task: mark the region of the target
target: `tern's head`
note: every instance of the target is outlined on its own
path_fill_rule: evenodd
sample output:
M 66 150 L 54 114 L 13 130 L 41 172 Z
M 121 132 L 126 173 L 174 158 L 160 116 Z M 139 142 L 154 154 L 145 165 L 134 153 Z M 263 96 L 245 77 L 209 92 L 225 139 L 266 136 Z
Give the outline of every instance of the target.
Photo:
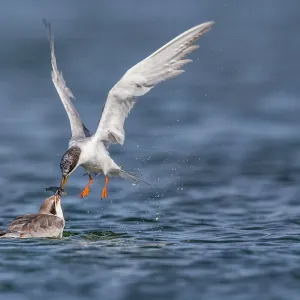
M 60 167 L 62 175 L 62 181 L 61 179 L 60 189 L 63 190 L 68 178 L 75 169 L 77 168 L 81 152 L 81 148 L 74 146 L 68 149 L 63 156 L 60 163 Z
M 63 214 L 60 202 L 60 196 L 57 192 L 56 194 L 46 199 L 42 204 L 38 213 L 40 214 L 44 214 L 53 215 L 63 219 Z

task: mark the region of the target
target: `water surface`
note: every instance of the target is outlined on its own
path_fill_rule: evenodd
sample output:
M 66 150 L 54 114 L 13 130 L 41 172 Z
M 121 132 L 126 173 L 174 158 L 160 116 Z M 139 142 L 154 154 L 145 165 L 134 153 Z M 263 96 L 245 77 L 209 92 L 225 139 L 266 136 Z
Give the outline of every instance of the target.
M 0 76 L 1 108 L 0 112 L 1 164 L 0 189 L 2 207 L 0 226 L 5 227 L 15 216 L 36 211 L 45 197 L 50 195 L 42 189 L 58 184 L 60 179 L 59 161 L 66 148 L 70 133 L 68 120 L 50 78 L 49 50 L 42 18 L 48 18 L 53 24 L 58 62 L 68 84 L 76 98 L 74 102 L 87 126 L 94 131 L 108 91 L 127 69 L 181 32 L 201 22 L 215 20 L 215 27 L 200 40 L 201 48 L 191 56 L 195 62 L 186 67 L 186 73 L 157 87 L 141 99 L 126 123 L 126 141 L 124 147 L 116 146 L 111 148 L 113 158 L 127 170 L 135 172 L 155 186 L 133 185 L 120 179 L 110 179 L 107 200 L 100 200 L 103 178 L 99 177 L 93 184 L 88 199 L 77 198 L 87 179 L 80 168 L 70 178 L 67 188 L 68 195 L 61 200 L 67 221 L 63 240 L 0 240 L 0 296 L 6 299 L 165 299 L 299 299 L 300 258 L 299 241 L 300 120 L 299 1 L 229 2 L 218 0 L 202 2 L 197 0 L 152 2 L 120 1 L 115 3 L 95 1 L 84 2 L 71 0 L 58 3 L 37 1 L 7 2 L 0 12 Z

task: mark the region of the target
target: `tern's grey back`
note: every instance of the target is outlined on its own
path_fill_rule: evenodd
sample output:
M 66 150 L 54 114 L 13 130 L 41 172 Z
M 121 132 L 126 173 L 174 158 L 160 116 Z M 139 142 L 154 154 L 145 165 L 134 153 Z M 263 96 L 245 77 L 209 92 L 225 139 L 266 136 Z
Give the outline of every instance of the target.
M 15 218 L 13 222 L 9 224 L 9 226 L 7 230 L 0 233 L 0 238 L 5 237 L 30 238 L 31 237 L 62 237 L 62 233 L 64 228 L 64 220 L 61 219 L 53 215 L 37 214 L 29 214 L 31 215 L 26 215 Z

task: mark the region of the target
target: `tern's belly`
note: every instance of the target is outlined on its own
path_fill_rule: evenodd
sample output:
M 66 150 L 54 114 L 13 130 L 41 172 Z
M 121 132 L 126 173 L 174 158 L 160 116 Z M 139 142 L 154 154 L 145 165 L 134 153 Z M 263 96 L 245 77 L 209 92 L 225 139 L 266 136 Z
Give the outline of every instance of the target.
M 92 163 L 84 163 L 86 164 L 82 164 L 82 166 L 87 172 L 92 173 L 103 173 L 103 172 L 101 167 L 96 165 Z
M 88 147 L 84 148 L 83 154 L 81 158 L 82 159 L 82 163 L 81 164 L 86 171 L 90 173 L 101 173 L 106 174 L 113 168 L 114 170 L 117 166 L 114 162 L 105 148 L 103 144 L 99 144 L 95 149 L 94 145 L 93 147 Z

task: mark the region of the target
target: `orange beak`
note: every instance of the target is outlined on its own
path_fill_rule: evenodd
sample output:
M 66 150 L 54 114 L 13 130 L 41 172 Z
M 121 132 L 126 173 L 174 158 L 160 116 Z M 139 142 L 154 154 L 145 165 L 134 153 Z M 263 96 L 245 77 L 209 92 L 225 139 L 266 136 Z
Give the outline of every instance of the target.
M 62 176 L 62 177 L 60 185 L 60 190 L 64 191 L 64 187 L 68 179 L 68 177 L 66 176 Z

